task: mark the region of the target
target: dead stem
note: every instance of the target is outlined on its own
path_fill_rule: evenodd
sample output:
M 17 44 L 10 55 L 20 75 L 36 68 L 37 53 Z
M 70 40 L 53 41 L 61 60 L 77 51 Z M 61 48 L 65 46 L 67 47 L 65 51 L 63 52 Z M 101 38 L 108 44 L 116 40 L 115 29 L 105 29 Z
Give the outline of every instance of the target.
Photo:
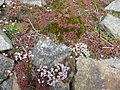
M 37 36 L 41 35 L 37 32 L 40 30 L 36 30 L 34 26 L 30 20 L 29 18 L 28 20 L 29 22 L 32 27 L 32 29 L 39 35 Z

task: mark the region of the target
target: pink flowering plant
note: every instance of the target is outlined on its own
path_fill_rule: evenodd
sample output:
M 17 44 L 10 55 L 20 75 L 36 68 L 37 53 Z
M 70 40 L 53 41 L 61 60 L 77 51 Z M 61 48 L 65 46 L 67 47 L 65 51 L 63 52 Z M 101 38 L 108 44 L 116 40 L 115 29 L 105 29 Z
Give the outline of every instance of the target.
M 38 76 L 38 81 L 39 83 L 44 85 L 45 84 L 49 85 L 50 86 L 55 86 L 56 83 L 62 80 L 65 80 L 68 76 L 68 72 L 70 68 L 71 67 L 68 67 L 63 64 L 59 64 L 61 63 L 54 65 L 53 67 L 49 69 L 47 66 L 44 66 L 38 69 L 37 68 Z
M 120 43 L 118 42 L 112 43 L 108 41 L 100 35 L 94 31 L 94 30 L 96 26 L 96 22 L 98 22 L 99 18 L 106 13 L 103 9 L 102 7 L 106 6 L 111 0 L 46 0 L 47 4 L 41 7 L 29 5 L 21 3 L 17 0 L 12 0 L 11 4 L 1 6 L 0 11 L 0 27 L 8 36 L 11 40 L 13 44 L 14 48 L 12 49 L 13 50 L 0 52 L 2 54 L 15 60 L 15 65 L 14 70 L 16 73 L 18 79 L 18 83 L 21 89 L 24 90 L 30 89 L 37 90 L 50 90 L 50 87 L 55 86 L 56 83 L 60 81 L 66 80 L 68 78 L 69 72 L 72 68 L 68 66 L 65 66 L 65 63 L 61 63 L 57 64 L 50 68 L 46 66 L 43 66 L 39 68 L 36 68 L 33 64 L 32 66 L 31 58 L 33 57 L 32 52 L 31 54 L 32 49 L 39 39 L 45 39 L 48 37 L 51 39 L 55 39 L 59 43 L 63 43 L 73 48 L 73 52 L 76 54 L 70 57 L 79 56 L 91 57 L 90 56 L 90 51 L 93 51 L 97 56 L 98 57 L 106 57 L 111 55 L 114 56 L 114 55 L 119 56 L 120 54 L 120 47 L 119 49 Z

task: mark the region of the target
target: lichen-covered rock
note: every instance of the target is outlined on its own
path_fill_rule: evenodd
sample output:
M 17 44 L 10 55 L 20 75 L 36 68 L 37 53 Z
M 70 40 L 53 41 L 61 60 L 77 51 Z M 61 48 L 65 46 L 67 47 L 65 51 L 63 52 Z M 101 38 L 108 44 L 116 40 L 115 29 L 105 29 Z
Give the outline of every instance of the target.
M 41 6 L 46 4 L 45 0 L 19 0 L 20 2 L 32 5 L 36 5 Z
M 118 12 L 120 12 L 120 0 L 116 0 L 112 2 L 106 7 L 105 6 L 105 10 L 112 10 Z
M 69 83 L 57 82 L 59 83 L 56 83 L 54 87 L 51 88 L 51 90 L 70 90 L 70 88 Z
M 13 48 L 12 44 L 10 40 L 5 33 L 1 30 L 0 31 L 0 51 L 11 49 Z
M 4 55 L 0 55 L 0 83 L 5 79 L 7 78 L 9 74 L 12 70 L 14 65 L 14 60 L 8 58 L 3 56 Z
M 119 90 L 120 88 L 120 84 L 119 86 L 120 80 L 120 70 L 117 68 L 115 68 L 111 67 L 111 65 L 104 62 L 105 61 L 107 60 L 102 61 L 104 60 L 96 60 L 89 58 L 80 58 L 77 62 L 77 72 L 75 76 L 75 80 L 73 84 L 74 90 Z M 118 65 L 114 65 L 117 66 L 120 64 L 118 61 Z M 113 61 L 111 62 L 114 62 L 114 59 L 112 59 Z M 107 62 L 111 63 L 109 61 L 109 60 Z
M 57 64 L 62 61 L 71 54 L 71 48 L 70 48 L 65 45 L 61 44 L 59 45 L 55 44 L 53 40 L 47 39 L 45 40 L 39 40 L 35 47 L 34 47 L 32 52 L 34 56 L 33 56 L 32 60 L 34 65 L 38 67 L 40 67 L 42 64 L 42 66 L 46 66 L 50 67 L 56 64 Z
M 102 19 L 104 20 L 100 21 L 99 25 L 101 29 L 102 29 L 110 33 L 116 37 L 119 38 L 120 36 L 120 19 L 116 17 L 109 14 L 108 14 Z

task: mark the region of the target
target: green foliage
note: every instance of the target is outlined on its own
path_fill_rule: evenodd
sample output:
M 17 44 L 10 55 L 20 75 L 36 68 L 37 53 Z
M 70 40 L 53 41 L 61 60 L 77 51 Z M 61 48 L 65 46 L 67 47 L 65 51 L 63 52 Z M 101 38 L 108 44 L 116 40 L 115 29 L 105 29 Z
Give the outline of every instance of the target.
M 7 30 L 7 33 L 6 33 L 10 39 L 14 38 L 16 32 L 18 32 L 22 27 L 22 25 L 20 24 L 13 24 L 15 25 L 10 24 L 8 25 L 4 25 L 3 28 Z
M 98 27 L 96 27 L 96 31 L 100 34 L 100 36 L 107 40 L 108 42 L 113 43 L 117 42 L 118 41 L 117 38 L 116 38 L 112 35 L 104 30 L 102 30 Z
M 10 20 L 13 22 L 18 21 L 19 22 L 23 22 L 23 19 L 13 16 L 10 16 L 9 19 Z
M 91 49 L 89 52 L 90 53 L 90 57 L 93 58 L 97 58 L 96 52 L 95 54 Z

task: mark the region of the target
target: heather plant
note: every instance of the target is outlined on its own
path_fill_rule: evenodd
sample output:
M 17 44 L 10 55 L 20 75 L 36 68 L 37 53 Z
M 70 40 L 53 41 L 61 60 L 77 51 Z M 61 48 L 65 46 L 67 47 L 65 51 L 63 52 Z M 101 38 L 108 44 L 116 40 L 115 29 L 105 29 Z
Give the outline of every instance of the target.
M 120 54 L 120 49 L 119 47 L 120 43 L 117 41 L 115 41 L 114 37 L 110 36 L 109 34 L 102 31 L 94 32 L 95 31 L 96 23 L 99 19 L 101 15 L 104 15 L 105 13 L 102 9 L 102 7 L 106 5 L 102 3 L 110 0 L 103 0 L 105 1 L 99 0 L 45 0 L 48 4 L 42 7 L 28 5 L 20 3 L 18 0 L 13 0 L 10 5 L 7 5 L 2 8 L 1 9 L 0 18 L 3 20 L 2 25 L 0 21 L 0 26 L 5 30 L 10 30 L 7 35 L 11 38 L 14 46 L 14 49 L 10 52 L 3 53 L 3 55 L 8 56 L 16 61 L 16 66 L 15 64 L 14 71 L 16 72 L 18 80 L 18 84 L 19 84 L 21 89 L 24 90 L 50 90 L 50 87 L 54 86 L 58 81 L 65 80 L 67 79 L 69 74 L 69 70 L 71 70 L 71 67 L 64 65 L 64 63 L 55 65 L 53 67 L 49 68 L 45 66 L 38 68 L 34 67 L 31 62 L 31 57 L 33 56 L 31 52 L 31 50 L 39 39 L 43 38 L 47 38 L 47 36 L 55 36 L 55 41 L 56 39 L 61 43 L 63 43 L 73 48 L 76 55 L 72 55 L 74 56 L 78 56 L 80 55 L 88 57 L 91 55 L 95 55 L 96 58 L 105 58 L 111 56 L 119 56 Z M 16 38 L 13 38 L 15 34 L 16 34 Z
M 61 80 L 66 80 L 64 79 L 68 78 L 68 72 L 70 68 L 69 67 L 64 65 L 65 64 L 57 64 L 50 68 L 49 68 L 46 66 L 41 67 L 37 69 L 35 74 L 31 71 L 34 69 L 30 61 L 26 60 L 19 62 L 18 63 L 15 67 L 14 70 L 16 73 L 18 81 L 18 85 L 19 84 L 21 89 L 24 90 L 32 89 L 37 90 L 42 89 L 43 90 L 49 90 L 50 87 L 55 86 L 56 83 Z M 45 89 L 43 89 L 41 88 L 43 88 Z M 46 89 L 45 88 L 48 88 Z
M 26 60 L 19 62 L 18 63 L 14 68 L 15 73 L 16 71 L 17 81 L 19 85 L 22 90 L 50 90 L 50 87 L 48 86 L 44 86 L 39 83 L 38 83 L 37 79 L 38 80 L 36 77 L 32 77 L 32 65 L 30 61 Z
M 120 50 L 119 45 L 118 41 L 119 42 L 118 40 L 117 42 L 112 44 L 112 43 L 109 42 L 102 37 L 99 36 L 99 33 L 95 32 L 91 31 L 93 32 L 89 32 L 89 36 L 88 34 L 84 34 L 80 39 L 80 42 L 87 44 L 89 46 L 88 49 L 92 51 L 96 54 L 96 58 L 106 58 L 118 56 L 120 55 L 119 48 Z

